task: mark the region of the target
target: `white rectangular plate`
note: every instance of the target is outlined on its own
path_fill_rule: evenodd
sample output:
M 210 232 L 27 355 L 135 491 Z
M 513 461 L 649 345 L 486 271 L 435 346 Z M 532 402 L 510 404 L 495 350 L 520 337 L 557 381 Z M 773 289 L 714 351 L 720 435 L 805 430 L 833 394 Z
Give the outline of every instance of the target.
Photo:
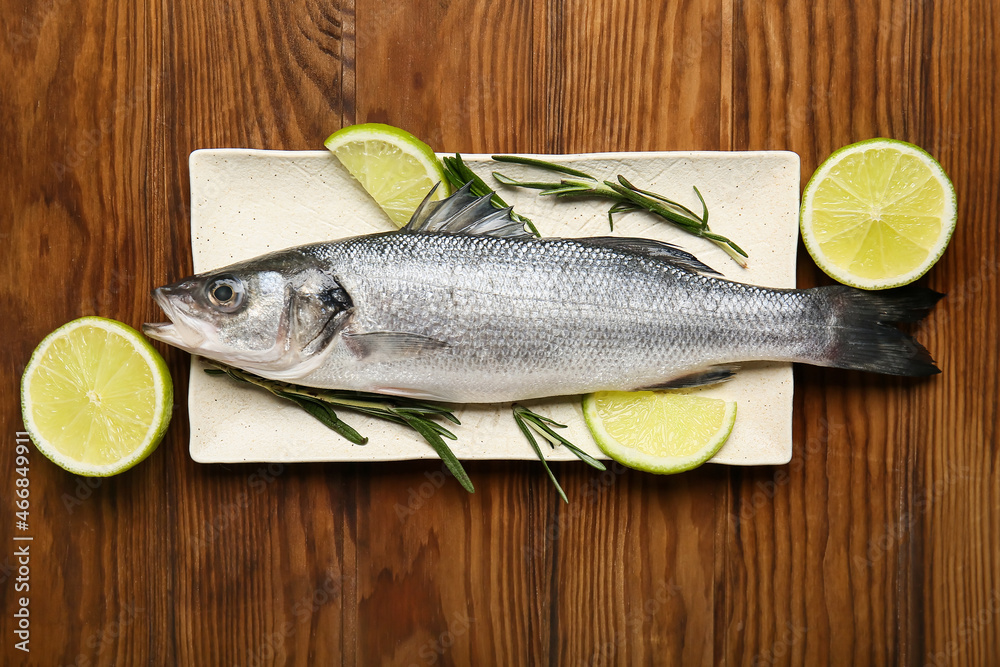
M 302 244 L 393 229 L 391 224 L 360 186 L 328 151 L 289 152 L 235 149 L 196 150 L 190 157 L 192 247 L 195 272 L 204 272 L 271 251 Z M 549 156 L 610 180 L 620 173 L 639 186 L 667 195 L 697 211 L 701 209 L 692 187 L 697 185 L 709 206 L 711 229 L 733 239 L 749 253 L 749 268 L 742 269 L 713 243 L 688 235 L 644 212 L 616 216 L 614 235 L 652 238 L 678 244 L 731 279 L 773 287 L 794 287 L 800 159 L 792 152 L 659 152 Z M 381 461 L 434 458 L 436 454 L 418 435 L 396 425 L 346 412 L 341 416 L 370 440 L 364 447 L 349 443 L 294 406 L 263 391 L 205 374 L 201 362 L 193 359 L 189 390 L 190 452 L 194 460 L 205 463 L 343 461 Z M 712 462 L 739 465 L 783 464 L 791 458 L 792 370 L 787 363 L 748 363 L 731 382 L 699 390 L 708 395 L 738 401 L 738 415 L 732 435 Z M 537 458 L 517 428 L 508 405 L 460 406 L 456 413 L 462 424 L 453 429 L 459 439 L 451 446 L 460 460 Z M 596 200 L 558 200 L 529 191 L 500 188 L 500 194 L 519 212 L 533 220 L 543 236 L 577 237 L 608 234 L 607 204 Z M 584 422 L 578 396 L 527 402 L 535 410 L 569 426 L 562 432 L 572 442 L 603 459 Z M 518 178 L 530 174 L 523 167 L 491 163 L 489 156 L 465 155 L 466 162 L 489 183 L 493 168 Z M 549 460 L 576 460 L 571 452 L 558 448 L 547 453 Z

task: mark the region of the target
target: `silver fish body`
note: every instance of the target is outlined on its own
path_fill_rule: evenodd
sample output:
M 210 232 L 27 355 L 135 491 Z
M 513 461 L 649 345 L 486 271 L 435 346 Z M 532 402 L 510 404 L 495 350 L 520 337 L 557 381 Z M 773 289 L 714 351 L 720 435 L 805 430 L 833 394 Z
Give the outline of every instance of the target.
M 334 342 L 323 365 L 296 381 L 315 386 L 355 389 L 466 402 L 495 402 L 612 389 L 629 390 L 658 385 L 710 366 L 754 359 L 814 359 L 830 341 L 823 328 L 829 317 L 800 292 L 763 289 L 702 276 L 653 259 L 571 239 L 542 240 L 447 234 L 389 234 L 303 248 L 303 252 L 331 266 L 355 307 L 351 319 Z M 354 344 L 355 337 L 371 332 L 406 332 L 419 338 L 394 345 L 391 336 L 370 346 Z M 802 325 L 813 327 L 815 335 L 801 336 Z
M 267 377 L 317 387 L 358 390 L 455 402 L 488 403 L 597 391 L 696 385 L 726 379 L 738 363 L 757 360 L 790 361 L 908 375 L 926 375 L 937 371 L 925 349 L 887 322 L 918 320 L 940 296 L 921 288 L 892 293 L 867 293 L 841 286 L 803 290 L 769 289 L 721 279 L 690 255 L 665 244 L 638 239 L 537 239 L 521 233 L 472 233 L 412 224 L 410 229 L 293 248 L 160 288 L 154 294 L 174 324 L 146 325 L 152 337 Z M 243 294 L 238 305 L 222 303 L 232 312 L 218 313 L 220 298 L 231 294 L 224 286 Z M 483 206 L 473 216 L 466 201 L 464 224 L 490 215 Z M 455 220 L 439 211 L 438 220 Z

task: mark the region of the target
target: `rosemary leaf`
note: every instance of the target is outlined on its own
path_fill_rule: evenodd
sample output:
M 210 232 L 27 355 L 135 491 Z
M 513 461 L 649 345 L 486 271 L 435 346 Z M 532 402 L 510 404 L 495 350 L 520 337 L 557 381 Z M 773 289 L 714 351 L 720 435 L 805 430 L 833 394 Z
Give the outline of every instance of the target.
M 399 409 L 393 410 L 404 422 L 408 423 L 407 420 L 417 420 L 442 437 L 457 441 L 457 436 L 445 427 L 433 421 L 425 419 L 417 413 L 409 410 Z
M 444 441 L 439 433 L 428 425 L 433 423 L 404 414 L 401 415 L 408 425 L 422 435 L 427 442 L 435 449 L 447 468 L 464 489 L 470 493 L 474 493 L 474 487 L 462 465 L 450 448 Z
M 495 171 L 491 173 L 495 179 L 502 184 L 511 186 L 542 190 L 547 190 L 561 187 L 562 184 L 558 182 L 532 182 L 518 181 Z
M 577 196 L 591 194 L 590 189 L 573 184 L 568 184 L 541 192 L 540 195 L 573 196 Z
M 618 180 L 621 185 L 628 189 L 659 201 L 678 210 L 684 214 L 691 220 L 698 222 L 700 227 L 707 229 L 707 223 L 704 216 L 700 218 L 692 211 L 686 207 L 663 196 L 656 193 L 638 188 L 631 183 L 622 175 L 618 175 Z M 694 190 L 704 206 L 704 202 L 696 186 Z M 707 215 L 707 207 L 705 211 Z
M 538 457 L 558 492 L 565 502 L 569 502 L 567 496 L 555 477 L 535 437 L 536 434 L 542 437 L 552 446 L 560 444 L 565 446 L 583 461 L 599 470 L 606 470 L 605 465 L 591 456 L 557 433 L 553 428 L 566 428 L 566 425 L 534 412 L 518 404 L 512 404 L 512 411 L 516 423 Z
M 449 158 L 443 158 L 442 163 L 445 167 L 444 171 L 446 179 L 452 190 L 457 190 L 464 186 L 465 184 L 462 179 L 454 169 L 448 167 Z
M 313 400 L 287 393 L 280 393 L 279 395 L 296 403 L 304 410 L 329 428 L 333 430 L 352 443 L 359 445 L 367 444 L 368 438 L 361 435 L 355 429 L 339 419 L 334 411 L 328 406 L 319 401 Z
M 492 195 L 490 201 L 494 207 L 500 209 L 509 208 L 508 204 L 473 171 L 465 163 L 460 154 L 456 153 L 453 157 L 443 157 L 442 161 L 446 177 L 453 188 L 458 189 L 471 182 L 470 191 L 474 195 L 482 197 L 488 195 Z M 540 238 L 540 234 L 532 221 L 526 217 L 516 213 L 511 209 L 510 214 L 512 219 L 527 226 L 531 233 Z
M 696 195 L 700 201 L 703 207 L 703 212 L 702 219 L 703 225 L 705 230 L 708 230 L 709 211 L 706 203 L 698 188 L 695 186 L 693 186 Z M 745 257 L 746 254 L 741 251 L 741 252 Z
M 545 424 L 534 422 L 530 417 L 526 417 L 533 425 L 536 431 L 540 431 L 542 435 L 552 443 L 556 444 L 561 444 L 566 447 L 584 462 L 601 471 L 606 470 L 606 466 L 601 462 L 594 458 L 554 431 Z M 558 426 L 565 428 L 561 423 Z
M 335 408 L 340 408 L 407 426 L 423 437 L 438 454 L 457 481 L 469 492 L 475 492 L 472 483 L 461 464 L 443 438 L 457 440 L 453 433 L 432 418 L 439 417 L 456 424 L 460 423 L 450 409 L 440 405 L 403 398 L 361 392 L 315 389 L 267 379 L 215 361 L 206 359 L 211 366 L 204 371 L 211 375 L 226 375 L 235 381 L 256 385 L 283 399 L 293 402 L 333 431 L 355 444 L 365 444 L 368 440 L 336 415 Z
M 690 209 L 660 194 L 636 187 L 622 174 L 617 175 L 617 182 L 599 180 L 595 177 L 582 171 L 563 165 L 539 159 L 512 155 L 496 155 L 492 158 L 498 162 L 525 165 L 575 177 L 562 179 L 559 183 L 549 183 L 537 181 L 519 181 L 494 170 L 493 177 L 503 185 L 541 190 L 540 194 L 561 197 L 591 196 L 609 199 L 615 202 L 608 211 L 609 226 L 613 230 L 613 214 L 644 210 L 656 215 L 690 233 L 704 238 L 718 245 L 742 267 L 746 268 L 748 255 L 739 245 L 724 236 L 710 232 L 708 224 L 709 216 L 707 204 L 696 186 L 694 190 L 703 208 L 703 213 L 700 217 Z
M 544 169 L 591 180 L 597 180 L 590 175 L 582 171 L 563 165 L 546 161 L 540 159 L 514 155 L 492 155 L 492 159 L 497 162 L 518 164 L 539 167 Z
M 613 215 L 617 213 L 624 213 L 631 212 L 642 209 L 638 206 L 628 202 L 617 202 L 610 207 L 608 211 L 609 228 L 613 231 L 614 230 L 613 221 Z
M 548 464 L 531 430 L 521 415 L 515 409 L 514 414 L 514 418 L 519 428 L 529 442 L 542 464 L 548 475 L 564 502 L 568 503 L 568 499 L 565 493 Z
M 605 181 L 605 185 L 617 193 L 625 200 L 631 202 L 639 209 L 644 209 L 668 220 L 678 226 L 696 235 L 701 235 L 703 227 L 700 219 L 690 217 L 676 210 L 650 198 L 629 187 L 616 183 Z M 676 204 L 677 209 L 683 209 L 682 205 Z
M 560 444 L 566 447 L 584 462 L 599 470 L 606 470 L 606 466 L 596 459 L 553 430 L 553 428 L 567 428 L 566 425 L 532 411 L 520 405 L 514 404 L 512 408 L 516 417 L 523 419 L 552 444 Z

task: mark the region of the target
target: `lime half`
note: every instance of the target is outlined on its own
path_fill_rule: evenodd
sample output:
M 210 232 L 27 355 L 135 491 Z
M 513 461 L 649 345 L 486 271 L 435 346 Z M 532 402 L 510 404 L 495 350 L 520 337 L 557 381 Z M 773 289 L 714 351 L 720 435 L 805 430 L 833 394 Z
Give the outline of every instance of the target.
M 411 134 L 393 126 L 376 123 L 368 123 L 343 128 L 326 139 L 325 145 L 362 185 L 396 225 L 401 227 L 409 221 L 413 213 L 435 183 L 441 183 L 433 195 L 434 201 L 448 196 L 448 184 L 441 164 L 431 148 Z
M 839 282 L 865 289 L 883 289 L 909 284 L 925 274 L 944 252 L 955 228 L 957 213 L 955 190 L 940 164 L 924 150 L 906 142 L 879 138 L 848 145 L 832 154 L 813 175 L 804 191 L 801 212 L 801 231 L 806 248 L 821 269 Z
M 611 392 L 588 393 L 583 400 L 584 417 L 595 440 L 605 454 L 626 466 L 649 472 L 663 474 L 682 472 L 697 467 L 714 456 L 728 438 L 735 422 L 737 403 L 679 392 Z
M 22 410 L 25 427 L 38 449 L 59 466 L 76 474 L 90 476 L 110 476 L 130 468 L 154 451 L 166 430 L 172 413 L 173 399 L 172 381 L 164 360 L 139 332 L 119 322 L 99 317 L 85 317 L 70 322 L 51 333 L 35 349 L 23 374 L 21 390 Z

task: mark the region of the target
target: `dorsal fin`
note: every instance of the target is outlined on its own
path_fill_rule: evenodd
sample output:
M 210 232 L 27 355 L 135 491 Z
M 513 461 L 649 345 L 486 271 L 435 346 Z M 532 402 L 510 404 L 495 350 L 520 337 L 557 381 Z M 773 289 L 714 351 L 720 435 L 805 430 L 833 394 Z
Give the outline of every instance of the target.
M 693 255 L 672 244 L 649 239 L 620 237 L 587 237 L 575 239 L 580 242 L 627 252 L 648 257 L 669 263 L 677 267 L 685 270 L 708 275 L 723 275 L 700 261 Z
M 403 231 L 412 232 L 431 232 L 457 234 L 473 234 L 503 237 L 531 237 L 531 233 L 525 232 L 523 224 L 512 219 L 510 215 L 511 208 L 496 209 L 490 202 L 493 192 L 480 198 L 470 193 L 471 183 L 468 183 L 450 196 L 440 201 L 430 201 L 430 198 L 441 183 L 437 183 L 430 191 L 418 207 Z

